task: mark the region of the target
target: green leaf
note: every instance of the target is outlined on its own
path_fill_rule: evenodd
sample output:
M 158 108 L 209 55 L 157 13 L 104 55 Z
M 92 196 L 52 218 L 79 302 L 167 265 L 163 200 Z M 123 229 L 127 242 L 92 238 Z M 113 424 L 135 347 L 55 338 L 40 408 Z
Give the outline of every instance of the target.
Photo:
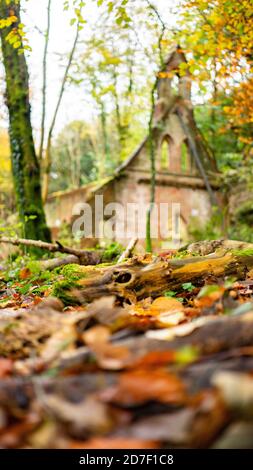
M 186 282 L 188 283 L 183 283 L 182 286 L 183 289 L 189 291 L 193 291 L 191 290 L 195 289 L 195 286 L 190 282 Z
M 201 297 L 207 296 L 213 293 L 219 291 L 220 287 L 217 285 L 205 285 L 201 290 L 198 295 L 198 298 L 203 298 Z
M 199 354 L 197 348 L 189 345 L 190 346 L 185 346 L 177 351 L 175 353 L 175 361 L 179 364 L 185 365 L 193 362 L 197 360 L 199 356 Z
M 166 291 L 164 294 L 165 297 L 174 297 L 177 293 L 178 292 L 172 291 Z

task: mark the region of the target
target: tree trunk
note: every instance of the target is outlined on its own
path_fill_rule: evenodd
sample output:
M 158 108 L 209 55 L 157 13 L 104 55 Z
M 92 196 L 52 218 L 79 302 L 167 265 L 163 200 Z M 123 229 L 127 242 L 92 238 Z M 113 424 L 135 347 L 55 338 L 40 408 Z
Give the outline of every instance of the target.
M 106 174 L 107 166 L 110 160 L 110 149 L 108 137 L 107 126 L 107 119 L 105 106 L 102 100 L 101 99 L 100 106 L 101 113 L 100 115 L 103 140 L 103 159 L 99 166 L 99 176 L 100 178 L 104 178 Z
M 40 142 L 39 153 L 38 157 L 40 162 L 42 161 L 43 155 L 44 144 L 45 134 L 46 110 L 47 94 L 47 58 L 48 52 L 49 40 L 51 25 L 51 6 L 52 0 L 48 0 L 47 13 L 47 28 L 45 34 L 45 42 L 43 60 L 43 75 L 42 98 L 42 105 L 41 128 L 41 137 Z
M 8 34 L 18 31 L 17 28 L 20 21 L 20 5 L 13 2 L 7 5 L 5 0 L 0 0 L 0 17 L 5 18 L 12 16 L 17 16 L 17 22 L 8 27 L 0 30 L 3 60 L 6 78 L 6 102 L 9 113 L 9 130 L 11 150 L 12 166 L 17 208 L 23 228 L 23 236 L 27 238 L 50 241 L 50 232 L 47 226 L 42 202 L 40 178 L 40 168 L 36 155 L 32 131 L 30 105 L 29 100 L 29 78 L 25 55 L 11 45 L 7 38 Z M 22 42 L 20 36 L 21 47 L 22 49 Z

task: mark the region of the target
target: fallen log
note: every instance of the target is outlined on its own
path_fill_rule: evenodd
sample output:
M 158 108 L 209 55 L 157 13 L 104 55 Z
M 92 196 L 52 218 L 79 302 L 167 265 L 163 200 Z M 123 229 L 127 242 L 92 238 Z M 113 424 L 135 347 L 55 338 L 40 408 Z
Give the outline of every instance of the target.
M 141 300 L 147 297 L 155 298 L 161 295 L 167 290 L 180 290 L 183 283 L 193 282 L 198 286 L 202 286 L 206 280 L 216 282 L 218 278 L 224 279 L 229 276 L 236 276 L 237 280 L 245 277 L 245 273 L 253 267 L 253 249 L 246 249 L 244 250 L 233 250 L 221 256 L 211 255 L 181 259 L 177 258 L 165 260 L 159 258 L 155 259 L 150 264 L 150 259 L 136 257 L 124 264 L 107 267 L 95 267 L 91 269 L 81 266 L 76 269 L 79 279 L 69 291 L 68 300 L 72 299 L 74 303 L 83 303 L 90 302 L 97 298 L 108 295 L 114 295 L 119 299 L 123 299 L 131 303 Z M 59 297 L 64 301 L 67 291 L 66 279 L 62 282 L 58 282 L 54 294 Z

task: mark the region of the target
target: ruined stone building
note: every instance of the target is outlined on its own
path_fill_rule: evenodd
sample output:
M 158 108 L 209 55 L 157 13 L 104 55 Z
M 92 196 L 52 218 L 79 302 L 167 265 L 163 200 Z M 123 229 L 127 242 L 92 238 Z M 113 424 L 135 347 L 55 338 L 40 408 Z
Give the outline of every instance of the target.
M 188 224 L 194 219 L 202 224 L 210 218 L 211 206 L 216 200 L 216 187 L 214 181 L 217 170 L 215 160 L 198 129 L 195 123 L 191 98 L 191 77 L 187 69 L 184 76 L 180 76 L 179 71 L 180 64 L 186 63 L 186 58 L 180 47 L 176 47 L 167 59 L 164 69 L 159 75 L 158 82 L 158 98 L 155 106 L 152 133 L 155 152 L 156 176 L 156 189 L 155 200 L 158 205 L 166 203 L 173 205 L 166 216 L 166 212 L 156 214 L 152 212 L 153 219 L 151 225 L 154 232 L 159 224 L 158 234 L 153 233 L 154 238 L 158 237 L 155 244 L 161 247 L 171 245 L 170 233 L 173 223 L 173 210 L 177 212 L 177 223 L 180 227 L 180 238 L 182 242 L 187 238 Z M 141 243 L 145 233 L 146 210 L 142 209 L 150 200 L 151 165 L 150 164 L 149 137 L 148 135 L 136 150 L 117 170 L 114 176 L 99 186 L 88 186 L 72 191 L 65 192 L 57 196 L 51 195 L 48 200 L 47 209 L 49 223 L 52 228 L 64 221 L 70 223 L 73 219 L 73 206 L 78 203 L 87 201 L 95 210 L 95 196 L 103 196 L 104 205 L 114 202 L 121 204 L 125 210 L 130 207 L 127 216 L 128 227 L 123 227 L 126 222 L 126 213 L 117 212 L 116 218 L 121 228 L 113 237 L 124 244 L 136 233 L 136 216 L 131 209 L 131 203 L 136 203 L 140 209 L 140 218 L 139 223 L 143 228 L 142 233 L 139 237 Z M 110 210 L 105 214 L 104 219 L 109 217 Z

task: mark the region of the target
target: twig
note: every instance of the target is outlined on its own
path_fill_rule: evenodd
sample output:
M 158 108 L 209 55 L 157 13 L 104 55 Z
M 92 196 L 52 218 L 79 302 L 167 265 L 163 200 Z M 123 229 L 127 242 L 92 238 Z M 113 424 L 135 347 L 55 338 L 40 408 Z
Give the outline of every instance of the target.
M 49 40 L 51 21 L 51 1 L 53 0 L 48 0 L 47 13 L 47 28 L 45 34 L 45 42 L 43 60 L 43 75 L 42 98 L 42 105 L 41 128 L 41 137 L 38 157 L 40 161 L 42 160 L 44 143 L 45 133 L 46 106 L 47 81 L 47 56 L 48 52 Z
M 127 247 L 121 255 L 117 262 L 118 265 L 126 259 L 130 257 L 138 241 L 138 239 L 136 238 L 132 238 L 129 243 Z

